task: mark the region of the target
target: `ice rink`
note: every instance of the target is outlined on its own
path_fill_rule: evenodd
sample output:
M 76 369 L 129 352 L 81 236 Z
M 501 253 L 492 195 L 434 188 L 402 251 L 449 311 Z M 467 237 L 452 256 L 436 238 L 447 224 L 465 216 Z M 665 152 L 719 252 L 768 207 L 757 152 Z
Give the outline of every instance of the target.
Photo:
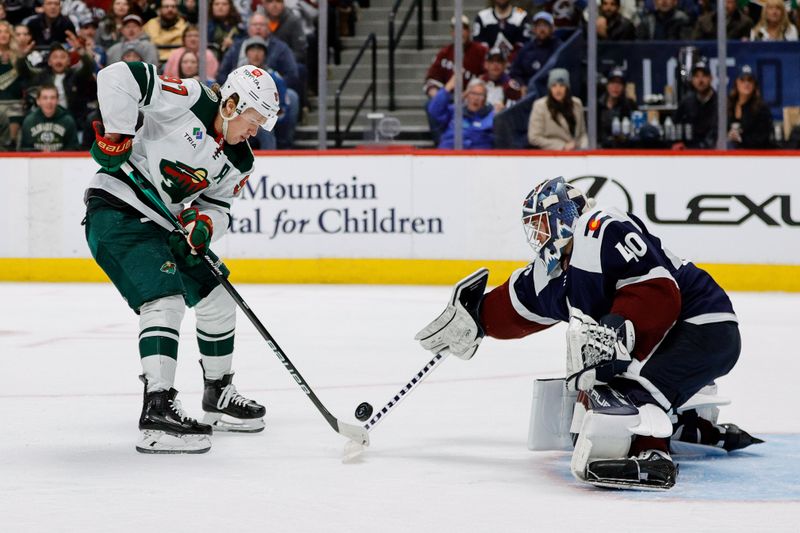
M 742 326 L 743 353 L 732 374 L 719 380 L 720 394 L 734 401 L 722 410 L 720 422 L 734 422 L 768 442 L 725 457 L 679 460 L 681 470 L 676 487 L 668 493 L 644 493 L 601 490 L 578 484 L 569 474 L 566 452 L 530 452 L 526 445 L 533 379 L 564 374 L 564 328 L 556 327 L 518 342 L 486 340 L 471 362 L 449 358 L 371 433 L 372 444 L 355 464 L 341 463 L 345 439 L 332 431 L 246 319 L 240 313 L 234 364 L 239 391 L 268 405 L 267 431 L 254 435 L 215 435 L 210 453 L 194 456 L 148 456 L 134 452 L 142 393 L 137 348 L 137 320 L 110 284 L 0 284 L 0 369 L 0 416 L 6 425 L 0 439 L 0 532 L 114 532 L 187 531 L 354 532 L 713 531 L 717 532 L 800 531 L 800 416 L 797 409 L 799 294 L 735 293 L 731 295 Z M 240 285 L 240 292 L 333 414 L 351 423 L 355 406 L 367 400 L 378 409 L 430 359 L 413 341 L 414 333 L 443 309 L 450 287 Z M 199 417 L 202 383 L 191 314 L 183 322 L 176 388 L 188 413 Z

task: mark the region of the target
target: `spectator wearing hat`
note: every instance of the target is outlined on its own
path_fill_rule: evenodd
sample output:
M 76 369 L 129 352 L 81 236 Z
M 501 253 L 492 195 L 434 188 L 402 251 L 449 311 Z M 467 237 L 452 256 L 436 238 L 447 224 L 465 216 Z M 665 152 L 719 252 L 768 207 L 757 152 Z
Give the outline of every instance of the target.
M 750 40 L 755 41 L 798 41 L 798 31 L 796 27 L 790 23 L 786 6 L 782 0 L 766 0 L 762 8 L 760 20 L 752 30 L 750 36 Z
M 692 91 L 681 100 L 675 114 L 675 122 L 684 132 L 683 136 L 684 140 L 674 144 L 673 149 L 691 148 L 702 149 L 707 149 L 716 147 L 717 127 L 717 95 L 711 84 L 711 72 L 707 62 L 704 58 L 693 65 L 691 83 Z
M 39 89 L 36 101 L 38 105 L 30 111 L 23 121 L 20 136 L 19 151 L 41 151 L 48 152 L 70 150 L 76 150 L 79 146 L 75 121 L 68 111 L 58 104 L 58 91 L 54 85 L 43 85 Z
M 619 68 L 613 68 L 608 75 L 605 90 L 598 100 L 598 111 L 599 137 L 600 145 L 604 147 L 613 147 L 616 141 L 612 132 L 612 125 L 615 118 L 621 120 L 630 116 L 633 111 L 637 109 L 637 103 L 625 96 L 625 75 L 623 70 Z
M 163 70 L 164 75 L 172 77 L 180 77 L 178 73 L 180 61 L 186 51 L 193 52 L 198 58 L 200 51 L 200 32 L 196 25 L 187 25 L 183 37 L 182 42 L 183 46 L 171 51 Z M 215 79 L 219 67 L 219 63 L 215 55 L 210 49 L 206 49 L 206 75 L 203 79 Z
M 467 85 L 460 103 L 463 107 L 462 133 L 463 149 L 493 149 L 493 124 L 495 113 L 493 107 L 487 103 L 487 88 L 485 82 L 478 78 L 473 78 Z M 453 92 L 456 88 L 454 75 L 437 93 L 428 103 L 427 110 L 432 121 L 442 133 L 437 147 L 443 149 L 453 149 L 455 134 L 455 106 Z
M 635 27 L 631 21 L 620 13 L 620 9 L 621 5 L 620 0 L 601 0 L 596 26 L 599 40 L 614 41 L 627 41 L 636 39 L 636 31 Z
M 83 23 L 93 19 L 101 20 L 105 15 L 105 10 L 95 5 L 99 0 L 61 0 L 61 11 L 62 15 L 67 16 L 76 28 L 80 28 Z
M 63 43 L 67 41 L 67 31 L 75 33 L 75 27 L 69 18 L 61 14 L 61 0 L 43 0 L 41 13 L 26 19 L 23 23 L 29 28 L 31 35 L 31 39 L 35 42 L 37 46 L 48 46 L 54 43 Z
M 512 5 L 511 0 L 492 0 L 492 6 L 479 11 L 474 19 L 472 36 L 475 41 L 483 43 L 489 49 L 499 49 L 511 57 L 530 39 L 528 27 L 528 13 L 523 9 Z
M 86 52 L 90 54 L 95 64 L 95 74 L 106 65 L 106 50 L 96 42 L 96 38 L 99 22 L 97 19 L 91 18 L 81 22 L 78 32 L 77 39 Z M 77 55 L 74 45 L 74 42 L 70 42 L 70 51 Z M 73 63 L 75 62 L 75 58 L 73 58 Z
M 507 71 L 508 63 L 506 53 L 502 49 L 496 48 L 491 50 L 487 56 L 485 67 L 486 72 L 479 78 L 486 83 L 487 95 L 487 102 L 492 105 L 496 113 L 498 113 L 507 107 L 520 99 L 523 95 L 522 89 L 518 82 L 512 78 Z
M 548 95 L 534 101 L 529 119 L 528 134 L 528 141 L 532 146 L 544 149 L 568 151 L 588 148 L 588 140 L 584 117 L 584 109 L 580 99 L 571 95 L 569 74 L 566 69 L 556 68 L 550 71 L 548 77 Z
M 729 40 L 748 40 L 753 24 L 753 20 L 739 8 L 736 0 L 725 0 L 726 16 L 726 35 Z M 693 40 L 716 40 L 717 36 L 717 23 L 716 2 L 710 2 L 710 9 L 698 18 L 693 30 L 692 37 Z
M 758 84 L 749 65 L 743 65 L 740 69 L 728 98 L 728 119 L 729 129 L 727 137 L 733 148 L 752 149 L 766 149 L 774 147 L 772 118 L 769 109 L 762 99 Z
M 125 53 L 132 51 L 139 55 L 142 61 L 156 65 L 158 64 L 158 52 L 154 44 L 150 42 L 149 38 L 143 31 L 143 25 L 142 18 L 136 14 L 130 14 L 124 17 L 121 32 L 122 36 L 122 40 L 107 50 L 107 64 L 112 64 L 122 60 Z
M 637 29 L 637 39 L 642 40 L 688 40 L 692 31 L 691 20 L 687 14 L 677 8 L 677 0 L 654 0 L 655 10 L 643 16 Z
M 188 23 L 180 14 L 178 8 L 178 0 L 161 0 L 158 10 L 158 16 L 146 22 L 143 27 L 144 32 L 149 36 L 150 40 L 158 49 L 159 61 L 164 62 L 167 60 L 172 49 L 179 47 L 182 43 L 182 37 Z
M 461 18 L 463 49 L 463 76 L 465 85 L 473 78 L 480 77 L 484 72 L 484 66 L 487 50 L 484 44 L 471 40 L 470 23 L 466 15 Z M 454 74 L 454 46 L 452 42 L 440 49 L 426 74 L 424 89 L 429 98 L 433 98 Z M 455 36 L 455 18 L 451 18 L 451 37 Z
M 554 20 L 552 15 L 545 11 L 540 11 L 533 17 L 532 24 L 534 38 L 525 44 L 517 54 L 511 66 L 510 74 L 521 86 L 526 87 L 531 79 L 542 67 L 562 44 L 560 40 L 554 36 Z
M 49 51 L 46 68 L 40 69 L 33 69 L 34 77 L 31 82 L 32 87 L 53 86 L 57 88 L 57 104 L 69 112 L 79 128 L 81 128 L 87 115 L 96 105 L 96 94 L 97 90 L 96 79 L 94 75 L 96 66 L 92 55 L 83 45 L 74 34 L 69 37 L 69 41 L 74 53 L 80 57 L 80 61 L 71 67 L 70 54 L 63 44 L 57 43 L 52 44 Z

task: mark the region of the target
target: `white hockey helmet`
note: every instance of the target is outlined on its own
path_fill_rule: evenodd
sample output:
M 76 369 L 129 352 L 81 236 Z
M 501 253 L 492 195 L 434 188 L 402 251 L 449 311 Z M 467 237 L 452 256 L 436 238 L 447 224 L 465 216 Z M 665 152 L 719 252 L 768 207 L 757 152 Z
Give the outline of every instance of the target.
M 251 108 L 255 110 L 267 120 L 261 127 L 270 132 L 275 126 L 280 111 L 278 89 L 271 75 L 264 69 L 249 65 L 245 65 L 232 71 L 227 77 L 221 88 L 221 97 L 220 110 L 228 98 L 235 94 L 239 95 L 236 110 L 237 115 L 243 113 L 246 109 Z M 227 121 L 234 117 L 227 117 L 222 113 L 224 131 L 227 130 Z

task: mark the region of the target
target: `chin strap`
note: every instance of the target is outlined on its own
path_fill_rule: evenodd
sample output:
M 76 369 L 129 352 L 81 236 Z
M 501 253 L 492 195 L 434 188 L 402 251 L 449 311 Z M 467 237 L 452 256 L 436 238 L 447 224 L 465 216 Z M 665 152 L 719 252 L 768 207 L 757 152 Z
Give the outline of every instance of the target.
M 222 133 L 221 140 L 217 142 L 219 142 L 222 140 L 228 141 L 227 140 L 228 123 L 235 117 L 236 113 L 234 110 L 232 117 L 226 117 L 224 111 L 224 102 L 221 102 L 219 108 L 219 113 L 222 120 L 223 121 L 222 126 Z

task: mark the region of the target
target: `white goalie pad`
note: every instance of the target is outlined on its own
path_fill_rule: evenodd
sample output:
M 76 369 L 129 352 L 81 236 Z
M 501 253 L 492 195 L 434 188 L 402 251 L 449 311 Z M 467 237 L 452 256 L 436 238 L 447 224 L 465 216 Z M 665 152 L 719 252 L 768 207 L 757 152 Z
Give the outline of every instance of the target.
M 528 439 L 528 449 L 535 451 L 567 451 L 572 449 L 572 437 L 570 433 L 570 429 L 573 418 L 573 410 L 578 392 L 567 390 L 564 378 L 555 378 L 553 379 L 536 379 L 534 383 Z

